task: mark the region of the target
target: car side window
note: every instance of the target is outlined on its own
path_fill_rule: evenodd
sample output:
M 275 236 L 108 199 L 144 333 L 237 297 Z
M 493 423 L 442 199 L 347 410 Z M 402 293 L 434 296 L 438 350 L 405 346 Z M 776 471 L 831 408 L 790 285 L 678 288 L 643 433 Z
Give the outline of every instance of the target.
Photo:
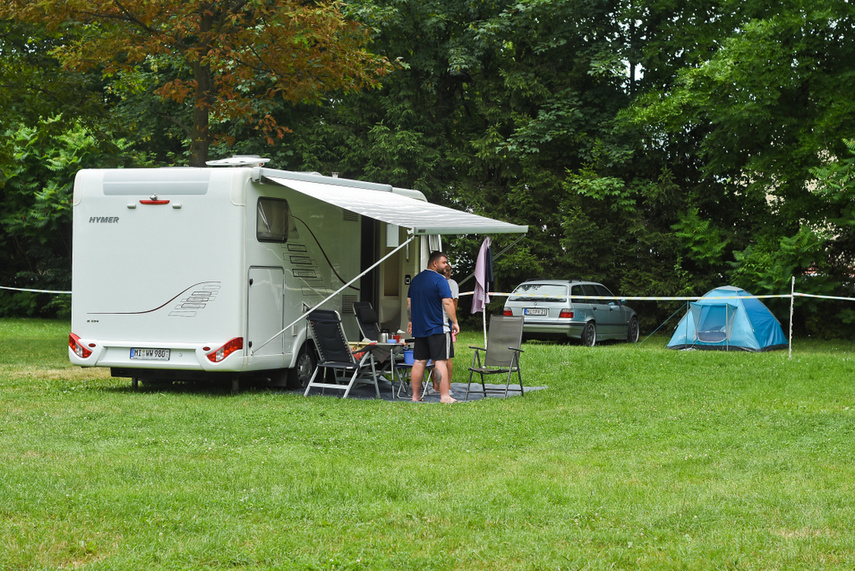
M 612 293 L 603 285 L 598 284 L 595 286 L 597 290 L 597 295 L 604 297 L 614 297 Z M 619 302 L 615 300 L 599 300 L 605 304 L 619 304 Z
M 594 286 L 590 284 L 583 284 L 581 285 L 583 295 L 588 296 L 596 296 L 600 295 Z M 593 299 L 588 299 L 584 301 L 583 299 L 584 303 L 594 304 L 598 304 L 603 303 L 602 301 Z

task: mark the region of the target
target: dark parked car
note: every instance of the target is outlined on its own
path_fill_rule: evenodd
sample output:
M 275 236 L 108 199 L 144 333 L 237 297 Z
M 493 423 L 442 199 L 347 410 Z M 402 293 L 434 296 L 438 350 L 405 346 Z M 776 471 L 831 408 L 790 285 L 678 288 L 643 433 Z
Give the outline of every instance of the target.
M 635 311 L 618 299 L 579 299 L 574 296 L 615 297 L 606 287 L 598 283 L 572 280 L 529 280 L 518 286 L 507 299 L 504 308 L 504 315 L 524 316 L 523 332 L 526 338 L 568 338 L 580 339 L 586 346 L 594 346 L 598 340 L 615 339 L 636 343 L 639 337 L 639 322 Z

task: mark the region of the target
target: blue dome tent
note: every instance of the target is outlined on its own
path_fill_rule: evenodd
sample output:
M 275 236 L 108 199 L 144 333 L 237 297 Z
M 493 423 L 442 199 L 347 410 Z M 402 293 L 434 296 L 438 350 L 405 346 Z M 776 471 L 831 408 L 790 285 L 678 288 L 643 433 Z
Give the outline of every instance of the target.
M 787 348 L 787 341 L 779 322 L 763 303 L 741 288 L 730 286 L 723 286 L 712 290 L 699 300 L 689 304 L 689 309 L 678 325 L 667 347 L 674 349 L 739 350 L 759 352 Z

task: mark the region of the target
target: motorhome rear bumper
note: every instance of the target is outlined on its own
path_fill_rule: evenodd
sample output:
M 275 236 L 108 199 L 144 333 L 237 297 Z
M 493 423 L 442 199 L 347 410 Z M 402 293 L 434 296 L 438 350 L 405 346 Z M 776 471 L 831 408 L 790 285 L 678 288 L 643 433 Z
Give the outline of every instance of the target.
M 163 343 L 155 345 L 136 344 L 132 346 L 127 344 L 94 342 L 90 340 L 83 340 L 93 353 L 87 358 L 81 358 L 69 347 L 68 354 L 72 364 L 87 367 L 104 367 L 133 370 L 156 370 L 210 372 L 240 372 L 286 368 L 294 366 L 292 354 L 265 355 L 249 357 L 245 350 L 233 353 L 218 363 L 211 362 L 207 354 L 213 349 L 212 345 L 194 346 Z M 169 360 L 147 360 L 131 359 L 131 348 L 168 349 L 169 353 Z

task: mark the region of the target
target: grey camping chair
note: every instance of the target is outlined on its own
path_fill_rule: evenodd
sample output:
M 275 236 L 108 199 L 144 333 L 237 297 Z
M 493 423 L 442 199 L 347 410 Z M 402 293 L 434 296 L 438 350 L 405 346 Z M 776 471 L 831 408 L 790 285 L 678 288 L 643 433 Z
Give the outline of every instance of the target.
M 358 327 L 363 339 L 367 339 L 371 341 L 379 341 L 381 332 L 378 323 L 378 316 L 371 303 L 367 301 L 358 301 L 353 303 L 353 310 L 356 317 Z
M 509 391 L 517 391 L 524 395 L 520 366 L 521 345 L 523 328 L 523 316 L 491 316 L 486 348 L 470 347 L 475 350 L 472 363 L 466 396 L 468 400 L 474 374 L 479 374 L 484 398 L 490 392 L 503 393 L 506 398 Z M 496 375 L 499 374 L 507 375 L 504 388 L 488 388 L 484 381 L 485 375 Z M 513 373 L 517 374 L 517 380 L 514 384 L 519 384 L 519 388 L 510 388 Z M 484 353 L 483 364 L 481 357 Z
M 340 318 L 337 312 L 329 310 L 314 310 L 307 317 L 309 328 L 314 339 L 318 356 L 318 362 L 304 393 L 307 397 L 312 388 L 344 390 L 343 398 L 347 397 L 356 383 L 373 384 L 378 399 L 380 395 L 374 357 L 370 351 L 365 351 L 358 360 L 354 356 L 346 339 Z M 334 382 L 325 382 L 326 370 L 332 370 Z M 320 376 L 319 380 L 315 381 L 321 371 L 325 371 Z

